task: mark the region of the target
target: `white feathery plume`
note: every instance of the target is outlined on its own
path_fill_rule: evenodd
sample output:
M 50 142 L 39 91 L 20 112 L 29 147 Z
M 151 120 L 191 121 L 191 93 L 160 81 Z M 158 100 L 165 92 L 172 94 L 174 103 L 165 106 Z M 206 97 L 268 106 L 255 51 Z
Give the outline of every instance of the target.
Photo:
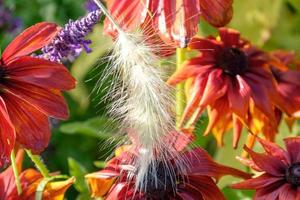
M 109 94 L 113 99 L 113 104 L 110 109 L 110 114 L 121 121 L 121 129 L 129 133 L 129 137 L 134 139 L 134 147 L 137 151 L 137 158 L 132 162 L 136 170 L 135 174 L 136 184 L 136 189 L 142 190 L 146 190 L 147 186 L 147 179 L 149 178 L 157 184 L 158 180 L 155 175 L 158 162 L 162 163 L 171 156 L 175 156 L 176 152 L 172 146 L 164 143 L 166 135 L 174 130 L 174 119 L 172 111 L 173 101 L 171 88 L 162 80 L 162 72 L 159 66 L 159 60 L 155 54 L 154 49 L 146 43 L 143 35 L 138 32 L 132 33 L 127 33 L 120 28 L 113 18 L 100 1 L 94 0 L 96 3 L 115 26 L 118 31 L 118 35 L 115 40 L 110 68 L 113 74 L 119 78 L 121 83 L 120 85 L 113 85 L 114 89 Z M 167 166 L 165 171 L 172 175 L 172 169 Z

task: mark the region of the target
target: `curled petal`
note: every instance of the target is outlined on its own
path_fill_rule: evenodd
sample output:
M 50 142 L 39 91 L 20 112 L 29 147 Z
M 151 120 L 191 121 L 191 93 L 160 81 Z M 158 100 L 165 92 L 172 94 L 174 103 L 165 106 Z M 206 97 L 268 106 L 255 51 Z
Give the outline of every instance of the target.
M 13 60 L 18 57 L 24 56 L 29 54 L 39 49 L 48 44 L 57 33 L 58 31 L 57 25 L 53 23 L 42 22 L 30 27 L 23 32 L 19 35 L 9 44 L 5 50 L 2 55 L 3 60 L 6 65 Z
M 237 31 L 232 29 L 226 28 L 220 28 L 219 30 L 219 34 L 223 43 L 226 45 L 224 46 L 234 47 L 238 47 L 240 39 L 240 33 Z

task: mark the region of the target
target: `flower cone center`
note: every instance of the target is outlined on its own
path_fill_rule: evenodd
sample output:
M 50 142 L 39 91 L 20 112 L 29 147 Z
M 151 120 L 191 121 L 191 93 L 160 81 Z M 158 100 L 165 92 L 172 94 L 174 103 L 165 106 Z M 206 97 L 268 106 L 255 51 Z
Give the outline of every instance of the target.
M 165 196 L 170 195 L 174 190 L 174 188 L 173 188 L 176 183 L 176 179 L 175 175 L 171 173 L 171 169 L 168 169 L 168 166 L 165 166 L 165 164 L 158 164 L 157 168 L 150 170 L 149 171 L 147 177 L 147 182 L 145 187 L 146 193 L 148 197 L 153 198 L 159 199 L 164 197 Z
M 243 51 L 238 48 L 227 48 L 223 50 L 223 51 L 220 55 L 218 61 L 218 66 L 221 67 L 224 72 L 228 74 L 233 76 L 237 75 L 241 75 L 245 73 L 247 71 L 248 65 L 248 60 L 246 55 Z
M 287 182 L 293 185 L 294 186 L 300 186 L 300 163 L 296 163 L 294 164 L 293 164 L 286 169 L 285 177 Z

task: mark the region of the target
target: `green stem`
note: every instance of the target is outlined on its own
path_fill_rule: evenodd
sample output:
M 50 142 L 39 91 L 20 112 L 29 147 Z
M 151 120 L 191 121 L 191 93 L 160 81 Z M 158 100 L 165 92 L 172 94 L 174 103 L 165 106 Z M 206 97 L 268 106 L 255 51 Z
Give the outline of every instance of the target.
M 33 155 L 30 150 L 26 150 L 26 152 L 29 157 L 35 165 L 38 170 L 40 171 L 43 176 L 43 177 L 47 178 L 51 176 L 49 176 L 49 171 L 39 155 Z
M 179 124 L 185 108 L 186 99 L 184 89 L 184 82 L 177 84 L 176 101 L 176 127 L 179 128 Z M 184 62 L 186 58 L 185 53 L 186 55 L 186 49 L 181 48 L 177 48 L 177 52 L 176 50 L 177 56 L 177 64 L 176 69 L 178 70 L 182 67 L 182 63 Z
M 15 181 L 17 189 L 18 194 L 19 196 L 22 192 L 22 188 L 21 186 L 19 174 L 16 161 L 15 154 L 14 150 L 12 150 L 11 155 L 11 164 L 12 166 L 15 179 Z

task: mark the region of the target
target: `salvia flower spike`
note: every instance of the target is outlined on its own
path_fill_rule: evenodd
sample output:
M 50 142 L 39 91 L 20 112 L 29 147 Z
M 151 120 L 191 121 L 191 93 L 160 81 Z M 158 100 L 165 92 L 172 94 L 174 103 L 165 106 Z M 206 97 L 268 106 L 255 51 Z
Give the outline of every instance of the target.
M 159 59 L 156 57 L 154 48 L 146 44 L 144 36 L 138 32 L 131 33 L 127 33 L 121 29 L 112 16 L 100 1 L 94 0 L 95 2 L 109 19 L 118 31 L 118 34 L 115 40 L 110 69 L 111 73 L 119 78 L 121 84 L 115 84 L 109 95 L 114 97 L 110 112 L 112 116 L 121 121 L 121 129 L 127 132 L 129 137 L 132 141 L 132 149 L 137 154 L 136 158 L 132 161 L 135 166 L 136 171 L 134 177 L 136 177 L 136 189 L 142 190 L 146 190 L 148 179 L 157 180 L 157 174 L 153 173 L 149 176 L 149 171 L 156 172 L 157 163 L 165 161 L 167 157 L 176 156 L 176 152 L 171 145 L 164 144 L 163 140 L 174 128 L 174 118 L 171 113 L 173 102 L 170 88 L 162 79 L 162 73 L 159 67 Z M 167 169 L 168 173 L 172 173 L 172 169 Z
M 92 52 L 89 46 L 91 43 L 91 41 L 85 38 L 92 30 L 93 26 L 100 20 L 101 14 L 101 10 L 94 10 L 81 19 L 74 21 L 70 20 L 60 31 L 56 37 L 52 40 L 53 41 L 42 49 L 42 54 L 37 57 L 39 57 L 47 59 L 51 61 L 57 62 L 61 62 L 65 60 L 73 60 L 81 53 L 83 49 L 88 53 Z

